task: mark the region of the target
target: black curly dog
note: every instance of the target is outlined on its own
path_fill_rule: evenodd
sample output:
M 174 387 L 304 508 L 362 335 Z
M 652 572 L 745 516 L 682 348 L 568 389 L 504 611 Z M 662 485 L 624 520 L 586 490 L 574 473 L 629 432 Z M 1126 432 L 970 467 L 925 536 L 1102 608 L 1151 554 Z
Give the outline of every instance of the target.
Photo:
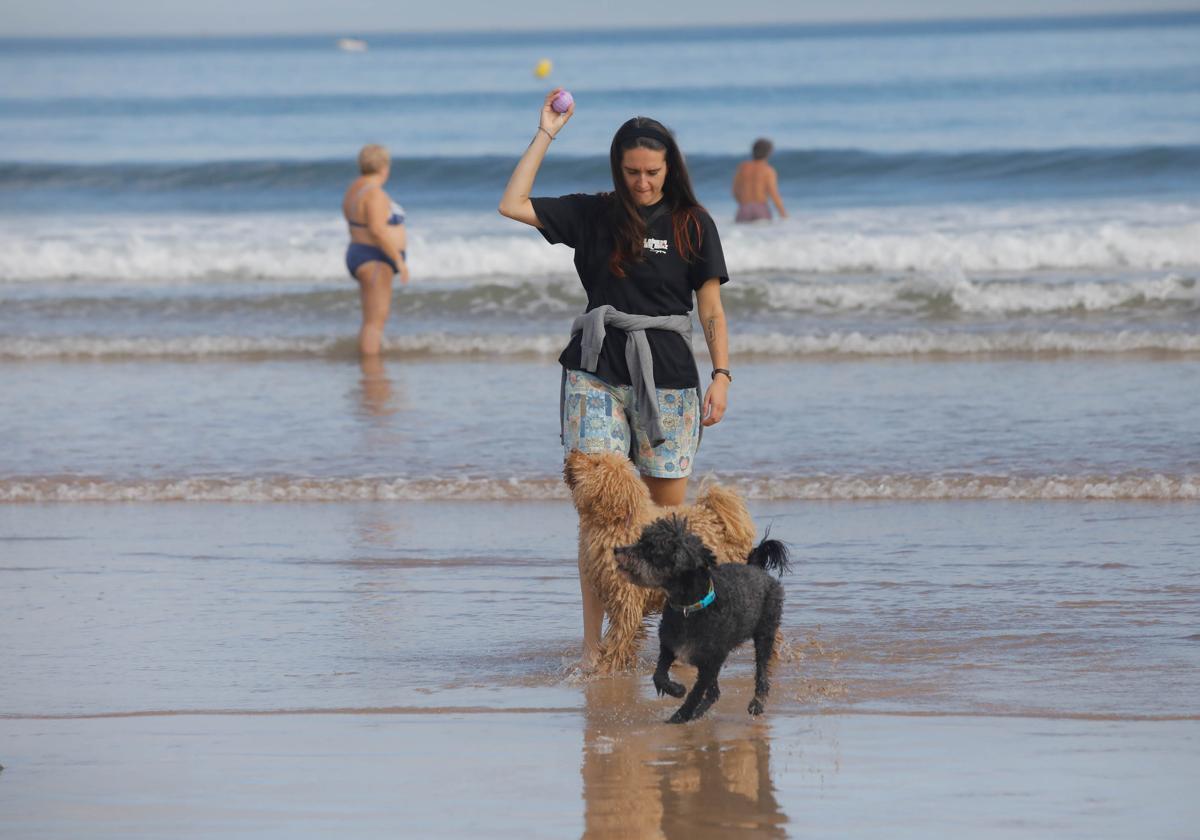
M 702 716 L 720 697 L 718 675 L 728 655 L 741 643 L 754 639 L 756 664 L 755 693 L 748 707 L 749 715 L 761 715 L 769 689 L 769 668 L 781 619 L 784 596 L 782 584 L 767 573 L 771 569 L 781 574 L 790 570 L 787 546 L 782 542 L 765 538 L 748 556 L 746 566 L 734 563 L 720 564 L 698 536 L 688 531 L 686 519 L 672 514 L 649 524 L 635 544 L 614 549 L 616 564 L 632 583 L 643 587 L 664 589 L 668 598 L 659 627 L 660 653 L 653 680 L 658 695 L 684 696 L 685 687 L 669 678 L 669 668 L 677 658 L 698 667 L 698 678 L 686 699 L 668 722 L 682 723 Z

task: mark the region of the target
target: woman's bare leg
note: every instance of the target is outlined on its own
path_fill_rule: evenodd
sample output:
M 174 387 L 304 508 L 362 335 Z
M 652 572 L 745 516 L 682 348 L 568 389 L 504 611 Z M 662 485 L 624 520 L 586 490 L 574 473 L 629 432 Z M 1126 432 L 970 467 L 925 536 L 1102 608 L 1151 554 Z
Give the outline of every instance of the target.
M 604 611 L 602 601 L 589 583 L 581 565 L 580 570 L 580 584 L 583 613 L 583 634 L 582 665 L 585 670 L 591 670 L 596 667 L 599 655 Z
M 362 355 L 378 355 L 381 350 L 384 328 L 390 310 L 393 273 L 389 264 L 379 261 L 370 261 L 362 265 L 356 274 L 360 287 L 360 296 L 362 307 L 362 323 L 359 335 L 359 350 Z
M 655 504 L 663 507 L 683 505 L 685 501 L 688 478 L 659 478 L 642 475 L 642 479 L 649 489 L 650 495 Z

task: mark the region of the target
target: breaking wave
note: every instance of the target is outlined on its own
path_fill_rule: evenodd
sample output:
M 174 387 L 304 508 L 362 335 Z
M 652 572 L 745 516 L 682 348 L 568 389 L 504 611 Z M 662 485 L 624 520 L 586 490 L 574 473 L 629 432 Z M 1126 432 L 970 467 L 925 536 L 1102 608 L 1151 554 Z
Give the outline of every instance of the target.
M 1134 354 L 1188 355 L 1200 353 L 1200 333 L 1137 331 L 1097 332 L 1070 332 L 1066 331 L 982 333 L 918 331 L 875 334 L 854 331 L 819 334 L 772 333 L 734 336 L 729 343 L 734 356 L 789 359 L 818 356 L 874 357 L 934 356 L 965 357 L 992 355 L 1085 355 Z M 156 337 L 0 337 L 0 360 L 19 361 L 52 360 L 106 360 L 129 359 L 152 360 L 315 357 L 350 358 L 356 351 L 355 339 L 343 336 L 284 338 L 233 336 Z M 387 337 L 384 348 L 390 353 L 415 357 L 556 358 L 566 341 L 559 331 L 532 335 L 428 333 Z M 694 347 L 699 358 L 707 357 L 702 341 Z
M 1200 208 L 1187 204 L 1067 207 L 931 208 L 901 212 L 864 209 L 792 216 L 784 222 L 763 226 L 722 224 L 722 239 L 729 273 L 736 281 L 749 274 L 933 274 L 950 276 L 1061 271 L 1107 272 L 1189 270 L 1200 265 Z M 37 217 L 8 219 L 0 232 L 0 284 L 85 281 L 138 287 L 253 280 L 350 282 L 344 267 L 345 229 L 343 220 L 331 215 L 240 214 L 180 216 L 112 215 L 75 218 L 68 224 Z M 415 289 L 424 283 L 449 279 L 575 277 L 570 249 L 549 246 L 535 233 L 488 213 L 446 213 L 410 218 L 409 255 Z
M 1047 278 L 989 279 L 940 274 L 881 277 L 844 276 L 782 277 L 760 274 L 743 277 L 722 289 L 724 308 L 746 318 L 782 313 L 829 315 L 854 313 L 938 317 L 970 316 L 986 318 L 1028 315 L 1114 314 L 1128 317 L 1142 312 L 1160 316 L 1186 317 L 1200 314 L 1200 282 L 1193 276 L 1171 273 L 1160 276 L 1123 276 L 1110 279 Z M 4 305 L 13 313 L 48 318 L 74 317 L 185 318 L 249 315 L 258 318 L 281 316 L 331 316 L 341 320 L 356 313 L 358 305 L 352 286 L 307 285 L 295 288 L 246 287 L 202 288 L 174 294 L 117 294 L 93 287 L 58 288 L 55 293 L 11 298 Z M 406 316 L 506 316 L 523 321 L 534 315 L 570 319 L 582 310 L 587 300 L 575 277 L 523 279 L 498 277 L 465 282 L 429 282 L 404 289 L 398 306 Z
M 559 477 L 489 479 L 457 478 L 192 478 L 126 481 L 84 478 L 37 478 L 0 480 L 0 503 L 76 502 L 236 502 L 257 503 L 286 502 L 567 500 L 568 495 Z M 1127 500 L 1200 501 L 1200 475 L 1155 475 L 1080 476 L 1058 475 L 1019 477 L 976 475 L 932 476 L 893 475 L 859 476 L 730 477 L 722 480 L 752 500 L 852 501 L 857 500 Z

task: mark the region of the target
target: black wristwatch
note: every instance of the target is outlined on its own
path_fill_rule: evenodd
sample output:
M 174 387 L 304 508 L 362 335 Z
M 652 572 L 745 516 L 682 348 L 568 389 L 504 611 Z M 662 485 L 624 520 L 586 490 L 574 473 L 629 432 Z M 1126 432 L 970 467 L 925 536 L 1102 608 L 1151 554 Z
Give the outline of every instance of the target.
M 714 380 L 717 374 L 724 374 L 728 378 L 729 382 L 732 382 L 732 376 L 731 372 L 727 369 L 723 368 L 716 368 L 712 370 L 711 378 Z

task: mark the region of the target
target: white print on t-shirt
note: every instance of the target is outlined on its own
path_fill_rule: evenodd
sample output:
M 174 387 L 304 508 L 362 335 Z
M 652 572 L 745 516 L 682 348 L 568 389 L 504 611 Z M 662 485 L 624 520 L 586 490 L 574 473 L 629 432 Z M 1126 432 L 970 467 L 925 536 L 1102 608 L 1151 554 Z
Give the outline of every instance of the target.
M 658 239 L 646 238 L 644 241 L 644 248 L 653 251 L 654 253 L 665 254 L 668 250 L 668 242 L 664 239 Z

